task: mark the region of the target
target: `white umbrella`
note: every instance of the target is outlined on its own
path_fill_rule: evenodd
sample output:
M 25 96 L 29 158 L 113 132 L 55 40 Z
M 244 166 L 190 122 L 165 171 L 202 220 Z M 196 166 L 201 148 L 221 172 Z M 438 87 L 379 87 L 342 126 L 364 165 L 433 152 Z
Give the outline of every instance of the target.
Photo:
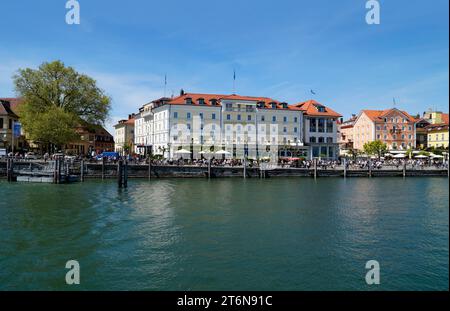
M 428 156 L 424 155 L 418 155 L 414 157 L 416 158 L 420 158 L 421 159 L 428 158 Z
M 385 153 L 384 156 L 386 157 L 390 157 L 393 155 L 390 153 Z
M 205 151 L 200 151 L 199 154 L 207 154 L 207 152 Z
M 405 158 L 405 154 L 397 154 L 392 157 L 394 158 Z
M 231 153 L 225 150 L 220 150 L 216 152 L 216 154 L 223 155 L 230 155 Z
M 176 154 L 191 154 L 191 152 L 187 150 L 183 149 L 181 149 L 174 152 Z
M 440 155 L 432 155 L 432 158 L 444 158 L 444 156 Z

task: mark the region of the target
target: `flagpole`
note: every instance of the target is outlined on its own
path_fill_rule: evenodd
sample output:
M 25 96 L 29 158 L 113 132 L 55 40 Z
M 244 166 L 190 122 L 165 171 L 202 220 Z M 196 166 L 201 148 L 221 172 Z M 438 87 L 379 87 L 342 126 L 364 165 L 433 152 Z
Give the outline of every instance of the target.
M 166 97 L 166 93 L 167 83 L 167 74 L 165 74 L 164 89 L 164 97 Z
M 235 88 L 236 74 L 235 70 L 234 69 L 233 78 L 233 94 L 235 94 Z

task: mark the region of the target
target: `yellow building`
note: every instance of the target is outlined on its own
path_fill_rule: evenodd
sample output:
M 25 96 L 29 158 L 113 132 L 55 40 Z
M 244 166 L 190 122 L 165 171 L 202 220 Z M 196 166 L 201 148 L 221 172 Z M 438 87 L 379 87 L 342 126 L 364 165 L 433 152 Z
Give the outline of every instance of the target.
M 428 126 L 427 129 L 428 140 L 427 145 L 428 148 L 448 148 L 449 144 L 449 125 L 444 123 L 442 124 L 433 124 Z

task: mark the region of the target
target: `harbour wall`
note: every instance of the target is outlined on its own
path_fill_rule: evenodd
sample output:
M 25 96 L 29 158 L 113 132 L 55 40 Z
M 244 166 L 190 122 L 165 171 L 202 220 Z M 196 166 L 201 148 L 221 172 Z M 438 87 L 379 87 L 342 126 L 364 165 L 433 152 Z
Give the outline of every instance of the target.
M 401 166 L 399 169 L 374 169 L 370 171 L 366 169 L 346 170 L 342 168 L 330 169 L 317 169 L 287 168 L 278 168 L 261 172 L 258 168 L 253 168 L 247 167 L 245 171 L 246 178 L 295 177 L 381 177 L 417 177 L 436 176 L 447 177 L 448 173 L 447 169 L 408 169 L 404 170 Z M 150 170 L 149 165 L 128 165 L 128 178 L 149 178 L 150 171 L 150 178 L 207 178 L 209 170 L 206 166 L 201 167 L 197 166 L 164 166 L 152 165 Z M 117 164 L 84 163 L 83 176 L 85 179 L 94 178 L 117 178 L 117 174 L 118 168 Z M 244 177 L 244 167 L 210 167 L 210 174 L 211 178 Z M 31 164 L 24 162 L 18 162 L 13 165 L 16 176 L 19 170 L 28 168 Z M 81 170 L 80 165 L 75 165 L 70 167 L 70 173 L 74 175 L 81 175 Z M 0 177 L 6 177 L 6 162 L 0 161 Z

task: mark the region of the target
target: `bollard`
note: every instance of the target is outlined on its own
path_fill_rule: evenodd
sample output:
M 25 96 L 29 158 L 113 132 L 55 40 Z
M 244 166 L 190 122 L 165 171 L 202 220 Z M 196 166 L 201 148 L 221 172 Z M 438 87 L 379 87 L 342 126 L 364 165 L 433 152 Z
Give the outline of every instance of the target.
M 347 176 L 347 161 L 345 157 L 343 161 L 344 167 L 344 178 L 348 177 Z
M 150 181 L 151 177 L 151 158 L 149 158 L 148 171 L 148 178 Z
M 84 182 L 84 160 L 81 161 L 80 172 L 80 181 L 83 182 Z
M 208 162 L 208 179 L 212 178 L 211 177 L 211 160 L 213 159 L 209 159 Z
M 123 184 L 124 188 L 127 188 L 128 182 L 127 184 L 128 180 L 128 160 L 125 160 L 124 172 L 123 177 Z
M 105 165 L 106 159 L 103 155 L 102 160 L 102 166 L 101 170 L 102 180 L 104 180 L 105 176 Z
M 314 159 L 314 177 L 316 180 L 317 176 L 317 159 Z
M 117 166 L 117 173 L 118 187 L 121 188 L 122 188 L 123 176 L 122 177 L 123 171 L 123 167 L 122 169 L 123 164 L 123 160 L 119 160 Z

